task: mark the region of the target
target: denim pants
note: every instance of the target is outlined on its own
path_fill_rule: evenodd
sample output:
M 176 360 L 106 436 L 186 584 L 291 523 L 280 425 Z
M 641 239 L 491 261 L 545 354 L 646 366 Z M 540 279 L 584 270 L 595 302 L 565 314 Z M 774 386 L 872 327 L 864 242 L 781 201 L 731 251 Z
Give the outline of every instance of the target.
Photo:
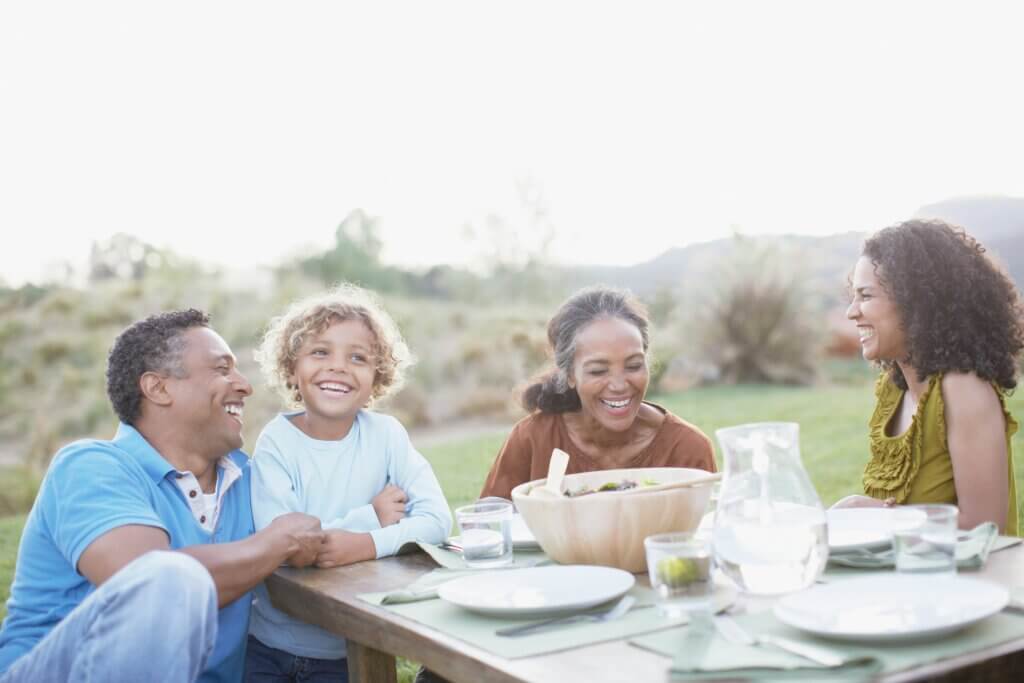
M 89 683 L 136 683 L 143 681 L 182 683 L 194 681 L 203 670 L 216 641 L 218 612 L 216 590 L 209 572 L 194 558 L 178 552 L 156 551 L 144 554 L 124 567 L 93 592 L 38 643 L 0 676 L 0 683 L 51 683 L 61 681 Z
M 298 656 L 266 645 L 250 634 L 247 645 L 244 683 L 348 683 L 347 658 L 329 660 Z

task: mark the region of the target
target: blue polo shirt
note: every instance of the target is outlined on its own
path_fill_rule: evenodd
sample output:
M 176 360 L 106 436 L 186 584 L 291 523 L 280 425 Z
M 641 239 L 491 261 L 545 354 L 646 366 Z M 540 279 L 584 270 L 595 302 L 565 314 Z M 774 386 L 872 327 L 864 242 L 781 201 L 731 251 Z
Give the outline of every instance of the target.
M 216 529 L 209 533 L 196 521 L 182 492 L 174 482 L 175 469 L 131 426 L 121 424 L 113 441 L 85 440 L 66 445 L 53 459 L 23 530 L 6 618 L 0 631 L 0 674 L 26 653 L 96 588 L 76 570 L 83 551 L 99 536 L 119 526 L 144 525 L 166 530 L 172 550 L 192 545 L 230 542 L 246 538 L 253 533 L 248 458 L 241 450 L 228 455 L 244 472 L 222 495 Z M 242 680 L 251 591 L 220 610 L 216 645 L 199 680 L 205 682 L 236 682 Z M 224 475 L 218 466 L 218 486 Z

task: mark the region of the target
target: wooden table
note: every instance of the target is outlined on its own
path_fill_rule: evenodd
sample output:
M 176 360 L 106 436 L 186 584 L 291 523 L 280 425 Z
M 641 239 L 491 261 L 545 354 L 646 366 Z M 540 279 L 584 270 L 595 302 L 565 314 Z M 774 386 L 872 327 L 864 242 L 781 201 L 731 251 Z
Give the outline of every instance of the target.
M 506 659 L 356 598 L 358 594 L 387 591 L 403 587 L 437 566 L 426 554 L 417 553 L 328 570 L 281 568 L 266 581 L 273 604 L 285 613 L 324 628 L 347 639 L 350 678 L 354 682 L 391 683 L 396 680 L 394 656 L 402 656 L 421 663 L 455 683 L 531 681 L 565 683 L 576 681 L 666 681 L 671 659 L 630 645 L 624 640 L 596 644 L 561 652 L 519 659 Z M 907 681 L 1024 681 L 1024 638 L 912 670 L 884 676 L 881 680 L 891 683 Z M 1024 586 L 1024 546 L 1019 545 L 991 554 L 984 570 L 967 574 L 1013 587 Z M 750 610 L 766 609 L 772 604 L 770 599 L 743 598 Z

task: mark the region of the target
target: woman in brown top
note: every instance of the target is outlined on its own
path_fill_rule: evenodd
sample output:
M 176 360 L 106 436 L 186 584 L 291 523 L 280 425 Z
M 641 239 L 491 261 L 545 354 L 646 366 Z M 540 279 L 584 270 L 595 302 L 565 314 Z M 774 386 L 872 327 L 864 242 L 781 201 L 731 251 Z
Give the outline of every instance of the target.
M 491 468 L 481 495 L 511 498 L 511 490 L 520 483 L 546 477 L 552 451 L 556 446 L 570 455 L 567 473 L 623 468 L 679 466 L 716 471 L 711 440 L 697 428 L 656 405 L 643 400 L 650 379 L 647 357 L 649 343 L 647 310 L 628 293 L 608 288 L 589 288 L 576 293 L 563 304 L 548 324 L 548 336 L 556 366 L 527 388 L 521 401 L 530 414 L 514 427 Z

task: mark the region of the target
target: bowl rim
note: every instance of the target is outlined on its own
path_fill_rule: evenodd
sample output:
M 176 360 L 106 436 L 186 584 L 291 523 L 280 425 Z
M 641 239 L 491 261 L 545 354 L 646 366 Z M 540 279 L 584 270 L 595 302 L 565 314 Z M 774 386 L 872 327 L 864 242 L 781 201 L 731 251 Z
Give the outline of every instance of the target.
M 636 467 L 632 468 L 618 468 L 603 470 L 595 470 L 566 474 L 563 481 L 568 484 L 574 478 L 599 476 L 614 478 L 615 473 L 634 472 L 640 471 L 653 473 L 664 471 L 669 471 L 673 473 L 684 473 L 688 475 L 673 480 L 688 480 L 708 475 L 710 471 L 697 468 L 683 467 Z M 547 481 L 547 477 L 524 482 L 512 488 L 511 495 L 514 502 L 519 498 L 528 498 L 532 501 L 543 501 L 550 504 L 558 504 L 560 500 L 569 503 L 578 503 L 589 500 L 595 500 L 593 495 L 574 497 L 530 497 L 530 492 L 533 488 L 541 486 Z M 631 490 L 627 491 L 608 491 L 596 498 L 598 500 L 605 500 L 618 494 L 628 494 L 632 497 L 643 495 L 642 491 Z M 681 492 L 690 491 L 704 486 L 696 486 L 691 488 L 682 488 L 651 491 L 650 496 L 661 494 L 675 495 Z

